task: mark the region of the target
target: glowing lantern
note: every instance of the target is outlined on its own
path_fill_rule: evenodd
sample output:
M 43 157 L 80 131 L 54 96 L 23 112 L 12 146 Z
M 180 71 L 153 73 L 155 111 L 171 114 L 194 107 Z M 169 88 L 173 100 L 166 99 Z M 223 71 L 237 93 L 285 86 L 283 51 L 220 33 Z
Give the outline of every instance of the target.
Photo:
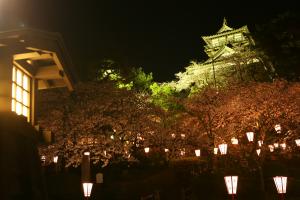
M 44 156 L 41 156 L 41 160 L 44 165 L 46 161 L 46 156 L 42 155 Z
M 261 151 L 261 149 L 257 149 L 256 152 L 258 156 L 260 155 Z
M 84 152 L 84 155 L 89 156 L 90 154 L 90 152 Z
M 277 177 L 273 177 L 275 185 L 276 185 L 276 187 L 278 194 L 282 194 L 286 193 L 287 181 L 287 177 L 281 176 L 275 176 Z
M 276 132 L 279 133 L 281 133 L 282 129 L 281 130 L 281 125 L 280 124 L 276 124 L 278 125 L 274 125 L 276 126 L 274 127 Z
M 150 149 L 151 148 L 148 147 L 144 148 L 145 153 L 149 153 Z
M 198 150 L 195 150 L 195 153 L 197 157 L 200 157 L 201 153 L 200 149 L 196 149 Z
M 227 153 L 227 144 L 223 143 L 225 144 L 221 144 L 220 143 L 219 148 L 221 155 L 226 155 Z
M 284 150 L 286 149 L 286 143 L 282 143 L 281 145 L 280 143 L 280 147 Z
M 58 162 L 58 156 L 54 156 L 53 158 L 53 162 L 56 163 Z
M 231 137 L 231 142 L 233 145 L 237 145 L 238 143 L 238 139 L 234 137 L 232 139 Z
M 295 142 L 298 147 L 300 147 L 300 139 L 296 139 Z
M 177 136 L 175 134 L 171 134 L 171 137 L 174 138 Z
M 249 142 L 253 142 L 254 136 L 254 132 L 247 132 L 246 134 Z
M 214 154 L 217 155 L 218 153 L 218 148 L 216 146 L 214 149 Z
M 259 139 L 258 144 L 260 148 L 263 144 L 263 141 L 261 140 L 260 141 Z
M 93 183 L 83 183 L 83 187 L 84 197 L 88 198 L 89 197 L 91 196 L 92 186 L 93 188 Z
M 165 148 L 164 150 L 166 153 L 169 152 L 169 149 Z
M 270 152 L 273 152 L 274 150 L 274 146 L 272 145 L 268 145 Z
M 277 148 L 279 147 L 279 143 L 274 143 L 274 147 Z
M 185 134 L 181 134 L 181 138 L 184 139 L 185 138 Z
M 185 149 L 181 149 L 183 150 L 180 150 L 180 155 L 183 156 L 185 155 Z
M 227 189 L 229 195 L 232 195 L 232 198 L 234 198 L 234 196 L 237 192 L 237 186 L 238 180 L 238 176 L 225 176 L 224 178 Z

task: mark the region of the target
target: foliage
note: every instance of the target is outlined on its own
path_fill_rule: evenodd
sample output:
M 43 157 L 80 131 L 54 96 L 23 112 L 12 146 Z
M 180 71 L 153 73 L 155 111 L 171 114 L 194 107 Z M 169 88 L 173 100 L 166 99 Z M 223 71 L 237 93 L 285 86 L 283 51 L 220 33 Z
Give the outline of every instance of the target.
M 154 120 L 159 112 L 146 101 L 144 96 L 138 95 L 132 91 L 115 88 L 113 82 L 91 82 L 77 85 L 73 93 L 69 94 L 65 91 L 56 90 L 52 91 L 46 91 L 41 94 L 40 108 L 39 117 L 41 126 L 45 127 L 55 133 L 55 142 L 48 146 L 41 147 L 41 153 L 50 157 L 59 154 L 65 158 L 66 162 L 66 166 L 78 166 L 81 162 L 81 157 L 84 151 L 90 151 L 92 155 L 92 160 L 96 163 L 100 162 L 104 167 L 112 160 L 133 159 L 132 154 L 133 147 L 138 145 L 138 141 L 141 136 L 150 132 L 154 132 L 155 128 L 159 128 L 159 124 Z
M 176 92 L 174 88 L 167 84 L 159 84 L 155 82 L 150 86 L 151 94 L 151 102 L 157 106 L 158 106 L 166 110 L 171 109 L 177 109 L 178 107 L 178 105 L 176 101 Z
M 153 83 L 153 77 L 152 73 L 146 74 L 141 67 L 139 68 L 132 68 L 132 76 L 133 88 L 137 90 L 137 91 L 148 92 L 150 88 L 150 87 Z

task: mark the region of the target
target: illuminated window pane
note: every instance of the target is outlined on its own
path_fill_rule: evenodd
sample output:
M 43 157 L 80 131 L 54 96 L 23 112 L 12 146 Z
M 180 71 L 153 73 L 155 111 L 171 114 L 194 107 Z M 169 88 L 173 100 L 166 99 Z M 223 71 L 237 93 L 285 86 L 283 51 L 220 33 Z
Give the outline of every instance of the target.
M 16 77 L 16 69 L 17 68 L 13 67 L 13 71 L 12 80 L 15 81 Z
M 16 104 L 15 100 L 12 100 L 12 111 L 15 112 L 15 105 L 16 107 L 15 103 Z
M 12 88 L 12 97 L 15 98 L 16 96 L 15 91 L 16 93 L 16 87 L 15 83 L 13 83 Z
M 28 117 L 28 108 L 25 106 L 23 106 L 23 116 Z
M 19 115 L 23 114 L 22 113 L 22 104 L 18 102 L 16 104 L 16 113 Z
M 17 79 L 16 80 L 17 84 L 21 86 L 22 84 L 22 72 L 19 70 L 17 70 Z
M 22 91 L 21 87 L 17 86 L 16 93 L 16 97 L 17 101 L 22 102 Z
M 25 91 L 23 91 L 23 103 L 25 106 L 29 106 L 29 93 Z
M 29 91 L 29 79 L 25 74 L 23 77 L 23 88 L 27 91 Z

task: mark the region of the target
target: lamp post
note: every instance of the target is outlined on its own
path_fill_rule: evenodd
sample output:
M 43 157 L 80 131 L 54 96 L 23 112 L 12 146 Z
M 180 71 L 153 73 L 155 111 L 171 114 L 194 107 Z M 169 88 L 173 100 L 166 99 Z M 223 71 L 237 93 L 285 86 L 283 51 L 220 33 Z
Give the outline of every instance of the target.
M 227 189 L 228 194 L 232 196 L 232 199 L 234 199 L 234 195 L 236 195 L 237 191 L 238 176 L 225 176 L 224 178 Z
M 93 187 L 93 183 L 88 182 L 84 182 L 83 184 L 82 182 L 83 187 L 84 197 L 88 200 L 91 195 L 92 187 Z
M 284 194 L 286 193 L 287 181 L 287 177 L 283 176 L 275 176 L 277 177 L 273 177 L 273 178 L 277 191 L 280 196 L 282 200 L 284 200 Z

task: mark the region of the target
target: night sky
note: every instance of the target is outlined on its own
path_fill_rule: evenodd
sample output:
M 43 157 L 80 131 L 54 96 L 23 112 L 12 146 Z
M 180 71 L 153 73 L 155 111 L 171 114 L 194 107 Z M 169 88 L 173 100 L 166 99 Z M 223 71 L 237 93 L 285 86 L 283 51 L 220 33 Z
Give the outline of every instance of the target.
M 105 1 L 101 0 L 20 0 L 0 0 L 0 27 L 13 26 L 24 24 L 28 27 L 58 32 L 62 34 L 73 60 L 77 73 L 84 79 L 84 72 L 90 66 L 104 59 L 113 59 L 127 66 L 143 67 L 146 72 L 153 72 L 155 80 L 164 81 L 173 79 L 176 72 L 183 71 L 191 60 L 206 60 L 203 50 L 203 42 L 200 36 L 215 34 L 222 24 L 223 17 L 227 17 L 228 25 L 234 28 L 238 28 L 243 25 L 248 25 L 250 31 L 254 29 L 254 25 L 266 22 L 280 13 L 290 10 L 296 10 L 296 3 L 291 3 L 280 1 L 266 1 L 269 3 L 261 3 L 264 1 L 235 1 L 231 3 L 217 0 L 205 1 L 170 1 L 155 1 L 109 0 Z

